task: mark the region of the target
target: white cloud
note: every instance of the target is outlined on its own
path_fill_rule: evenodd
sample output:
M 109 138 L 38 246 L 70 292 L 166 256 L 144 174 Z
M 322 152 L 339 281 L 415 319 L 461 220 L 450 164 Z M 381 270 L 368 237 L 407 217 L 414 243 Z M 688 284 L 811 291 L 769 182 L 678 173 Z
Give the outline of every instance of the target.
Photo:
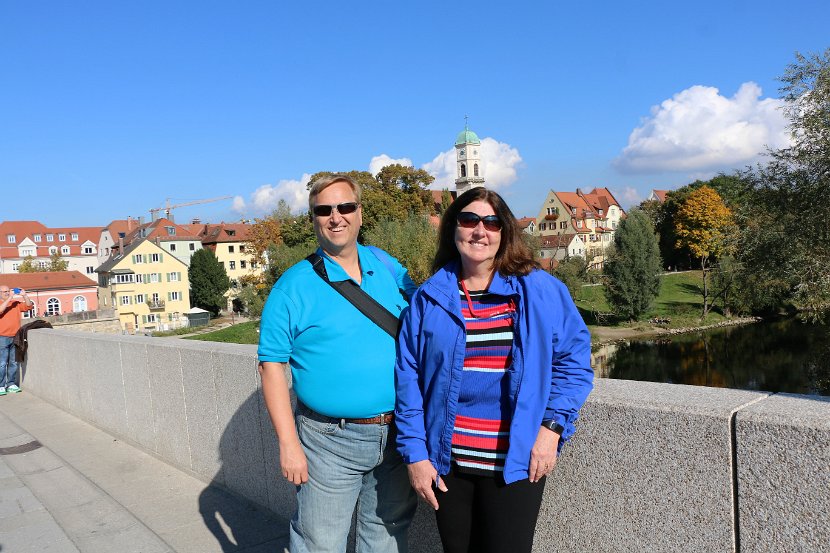
M 394 159 L 385 154 L 381 154 L 372 158 L 369 164 L 369 171 L 374 177 L 378 174 L 382 168 L 390 165 L 399 164 L 403 166 L 413 166 L 411 159 L 407 158 Z
M 517 169 L 521 166 L 522 160 L 518 150 L 505 143 L 499 142 L 491 138 L 483 138 L 481 142 L 480 150 L 481 164 L 481 174 L 485 180 L 485 185 L 492 189 L 504 189 L 517 180 Z M 424 164 L 422 168 L 436 178 L 431 187 L 435 189 L 454 189 L 456 176 L 456 152 L 454 148 L 439 154 L 430 162 Z
M 637 205 L 643 200 L 638 190 L 630 186 L 626 186 L 622 190 L 616 189 L 611 190 L 614 195 L 621 203 L 624 209 L 628 209 L 632 206 Z
M 736 169 L 759 160 L 768 148 L 777 149 L 789 145 L 789 136 L 781 109 L 784 101 L 776 99 L 760 99 L 763 90 L 753 82 L 742 83 L 736 94 L 730 98 L 721 95 L 717 88 L 697 85 L 682 91 L 651 109 L 651 115 L 643 120 L 642 124 L 630 133 L 628 144 L 614 163 L 620 171 L 632 173 L 642 173 L 666 171 L 712 171 Z
M 235 197 L 233 203 L 233 209 L 239 213 L 243 213 L 249 210 L 251 215 L 264 215 L 273 211 L 281 199 L 287 202 L 292 212 L 297 213 L 308 209 L 308 198 L 307 185 L 310 179 L 311 174 L 305 174 L 298 180 L 280 180 L 276 185 L 266 184 L 259 187 L 251 194 L 250 202 L 246 205 L 245 200 L 240 196 Z

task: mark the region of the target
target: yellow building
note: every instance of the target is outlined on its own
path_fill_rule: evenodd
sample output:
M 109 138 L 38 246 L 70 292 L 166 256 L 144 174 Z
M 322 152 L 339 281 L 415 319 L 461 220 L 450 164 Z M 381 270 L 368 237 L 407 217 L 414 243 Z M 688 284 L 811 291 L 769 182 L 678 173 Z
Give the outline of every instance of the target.
M 118 314 L 123 330 L 132 333 L 159 330 L 166 330 L 186 326 L 187 319 L 184 313 L 190 309 L 188 269 L 186 264 L 148 239 L 140 239 L 132 242 L 96 269 L 99 282 L 99 305 L 114 308 Z
M 250 225 L 241 223 L 237 224 L 222 223 L 214 225 L 206 224 L 200 233 L 203 247 L 212 250 L 224 268 L 231 282 L 231 288 L 226 294 L 228 311 L 233 308 L 233 300 L 236 296 L 241 285 L 241 278 L 247 276 L 259 276 L 263 274 L 264 268 L 253 260 L 251 251 L 246 250 Z

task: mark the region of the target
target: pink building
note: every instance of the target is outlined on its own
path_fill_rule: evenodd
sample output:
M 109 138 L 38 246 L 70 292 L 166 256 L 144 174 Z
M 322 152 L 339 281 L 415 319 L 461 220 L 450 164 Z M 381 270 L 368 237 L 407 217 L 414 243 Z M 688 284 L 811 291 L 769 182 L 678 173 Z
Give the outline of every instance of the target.
M 76 270 L 63 272 L 49 272 L 0 274 L 0 282 L 10 288 L 20 288 L 25 289 L 29 297 L 35 304 L 34 311 L 23 315 L 25 319 L 37 315 L 54 315 L 85 311 L 94 311 L 98 309 L 97 283 Z

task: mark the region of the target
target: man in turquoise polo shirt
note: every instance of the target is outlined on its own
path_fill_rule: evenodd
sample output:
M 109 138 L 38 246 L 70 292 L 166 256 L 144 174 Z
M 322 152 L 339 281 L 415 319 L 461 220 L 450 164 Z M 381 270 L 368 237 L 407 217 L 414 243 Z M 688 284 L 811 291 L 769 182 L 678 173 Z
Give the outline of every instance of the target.
M 285 272 L 272 289 L 262 315 L 258 353 L 263 394 L 279 443 L 282 476 L 297 486 L 298 509 L 290 525 L 290 549 L 292 553 L 344 552 L 354 509 L 358 506 L 356 534 L 359 552 L 396 553 L 407 551 L 407 530 L 416 507 L 416 498 L 409 484 L 407 470 L 395 448 L 395 428 L 393 423 L 395 343 L 393 338 L 336 291 L 318 275 L 305 259 Z M 321 256 L 331 282 L 352 279 L 359 287 L 396 316 L 408 303 L 399 291 L 414 292 L 415 287 L 403 266 L 383 252 L 374 252 L 356 242 L 362 221 L 361 188 L 345 175 L 334 175 L 314 182 L 309 194 L 309 205 Z M 292 411 L 286 373 L 290 365 L 293 388 L 297 396 L 297 415 Z

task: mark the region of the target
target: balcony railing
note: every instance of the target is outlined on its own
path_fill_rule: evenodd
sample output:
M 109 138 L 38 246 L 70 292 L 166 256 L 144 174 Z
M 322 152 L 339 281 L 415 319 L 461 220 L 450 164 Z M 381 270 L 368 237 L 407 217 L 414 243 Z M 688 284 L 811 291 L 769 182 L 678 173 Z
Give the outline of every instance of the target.
M 152 310 L 164 309 L 165 307 L 165 301 L 163 300 L 147 300 L 146 302 L 149 308 Z

